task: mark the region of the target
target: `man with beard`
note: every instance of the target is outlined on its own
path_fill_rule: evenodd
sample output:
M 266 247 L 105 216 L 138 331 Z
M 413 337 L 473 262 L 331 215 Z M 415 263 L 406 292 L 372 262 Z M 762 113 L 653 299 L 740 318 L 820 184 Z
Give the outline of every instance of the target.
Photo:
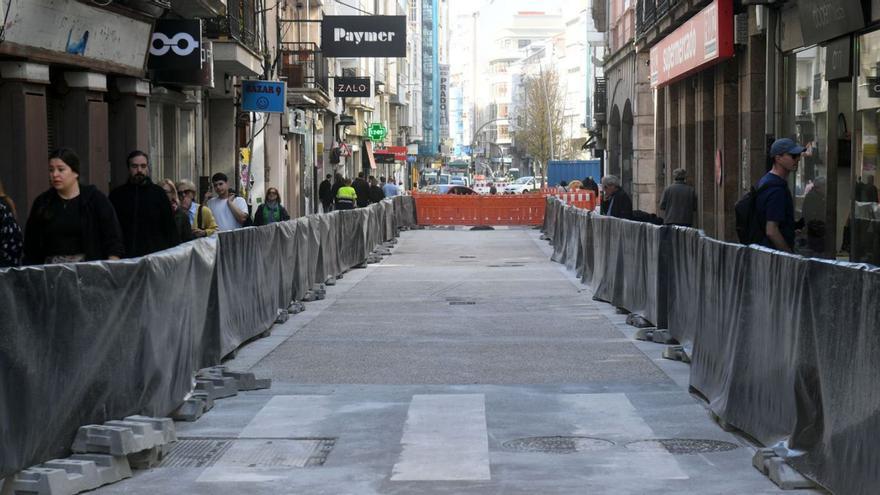
M 127 183 L 114 189 L 108 197 L 113 205 L 122 228 L 126 257 L 137 257 L 166 249 L 177 245 L 179 241 L 171 205 L 163 188 L 152 182 L 149 176 L 149 160 L 147 154 L 138 150 L 130 152 L 127 160 L 129 173 L 129 179 Z

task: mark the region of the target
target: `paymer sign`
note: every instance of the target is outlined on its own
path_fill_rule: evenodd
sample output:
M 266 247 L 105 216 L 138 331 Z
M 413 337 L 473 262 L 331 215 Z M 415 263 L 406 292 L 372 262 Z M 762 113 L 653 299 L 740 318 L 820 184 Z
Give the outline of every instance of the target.
M 322 52 L 325 57 L 350 57 L 365 58 L 378 57 L 401 58 L 406 57 L 406 16 L 324 16 L 321 27 L 322 39 Z

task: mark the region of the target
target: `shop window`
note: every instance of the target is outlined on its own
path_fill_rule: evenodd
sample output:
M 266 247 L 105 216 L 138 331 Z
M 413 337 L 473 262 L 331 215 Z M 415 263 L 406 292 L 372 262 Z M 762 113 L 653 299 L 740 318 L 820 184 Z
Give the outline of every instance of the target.
M 858 82 L 856 96 L 857 119 L 861 131 L 853 136 L 856 154 L 853 161 L 855 183 L 853 189 L 855 204 L 852 226 L 852 244 L 851 259 L 880 265 L 880 205 L 878 201 L 877 171 L 880 160 L 880 150 L 878 150 L 878 135 L 880 135 L 880 30 L 859 37 Z

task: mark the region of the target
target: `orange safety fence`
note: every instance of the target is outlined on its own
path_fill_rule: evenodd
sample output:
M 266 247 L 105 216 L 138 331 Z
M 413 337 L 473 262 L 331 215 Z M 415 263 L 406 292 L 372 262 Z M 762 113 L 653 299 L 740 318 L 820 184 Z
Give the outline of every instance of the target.
M 472 226 L 495 225 L 539 225 L 543 223 L 546 204 L 546 194 L 537 193 L 496 195 L 414 194 L 416 207 L 417 221 L 419 225 L 467 225 Z M 592 209 L 595 203 L 591 193 L 559 193 L 575 195 L 562 200 L 577 207 Z

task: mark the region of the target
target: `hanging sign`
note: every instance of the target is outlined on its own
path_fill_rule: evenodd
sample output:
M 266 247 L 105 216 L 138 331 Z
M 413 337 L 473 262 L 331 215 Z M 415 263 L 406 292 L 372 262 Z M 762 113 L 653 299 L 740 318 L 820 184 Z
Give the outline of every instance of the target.
M 850 79 L 852 76 L 852 37 L 846 36 L 826 44 L 825 80 L 830 81 Z
M 816 44 L 847 34 L 860 30 L 865 26 L 864 15 L 860 0 L 798 0 L 797 7 L 805 46 Z
M 387 135 L 387 128 L 381 123 L 371 123 L 367 130 L 367 135 L 371 141 L 380 142 L 384 140 Z
M 202 49 L 202 27 L 201 20 L 197 19 L 178 20 L 174 19 L 158 19 L 153 33 L 149 49 L 149 55 L 148 68 L 152 70 L 186 70 L 198 73 L 203 66 L 204 56 Z
M 244 80 L 242 83 L 242 91 L 241 106 L 243 111 L 271 113 L 285 113 L 286 109 L 286 83 L 282 81 Z
M 336 77 L 334 80 L 334 96 L 343 98 L 356 97 L 371 97 L 371 77 Z
M 654 88 L 672 83 L 733 56 L 734 48 L 733 15 L 733 0 L 715 0 L 650 49 L 650 85 Z
M 406 16 L 324 16 L 321 25 L 321 32 L 322 52 L 324 57 L 359 57 L 363 58 L 376 57 L 406 58 Z

